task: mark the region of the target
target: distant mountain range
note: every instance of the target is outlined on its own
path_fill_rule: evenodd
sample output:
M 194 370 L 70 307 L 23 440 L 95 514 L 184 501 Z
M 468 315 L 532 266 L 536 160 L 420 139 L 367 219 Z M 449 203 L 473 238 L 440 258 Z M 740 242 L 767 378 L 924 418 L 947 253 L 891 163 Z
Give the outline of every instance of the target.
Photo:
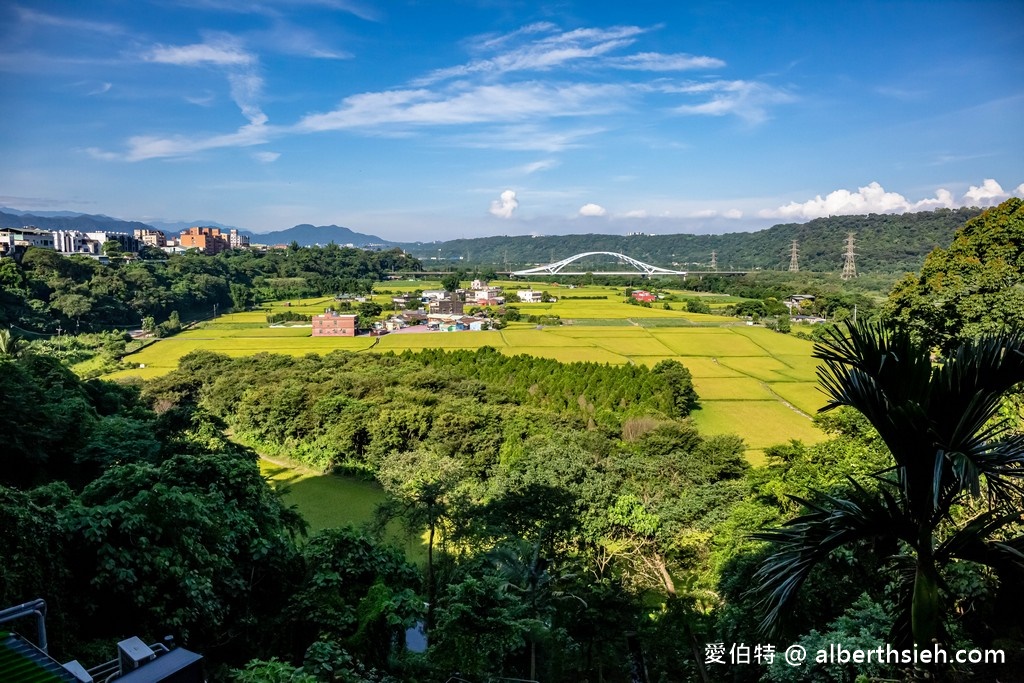
M 340 245 L 351 244 L 358 247 L 373 246 L 391 246 L 395 244 L 377 236 L 355 232 L 348 228 L 334 225 L 322 226 L 302 224 L 283 230 L 264 233 L 257 233 L 209 220 L 168 222 L 164 221 L 154 221 L 147 223 L 136 221 L 127 221 L 103 215 L 93 215 L 59 211 L 27 212 L 0 206 L 0 227 L 21 227 L 30 225 L 46 230 L 60 230 L 132 232 L 137 229 L 159 229 L 170 236 L 193 226 L 215 227 L 225 230 L 236 229 L 249 236 L 252 242 L 264 244 L 289 244 L 294 241 L 303 246 L 324 245 L 333 242 Z

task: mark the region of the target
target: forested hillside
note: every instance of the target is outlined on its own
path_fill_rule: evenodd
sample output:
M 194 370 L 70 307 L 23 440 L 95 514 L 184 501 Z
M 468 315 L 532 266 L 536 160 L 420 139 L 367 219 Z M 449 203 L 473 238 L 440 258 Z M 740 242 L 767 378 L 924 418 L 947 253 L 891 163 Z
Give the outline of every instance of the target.
M 718 270 L 785 270 L 789 268 L 791 241 L 798 240 L 801 269 L 815 271 L 842 271 L 845 240 L 849 232 L 855 232 L 858 270 L 867 273 L 900 273 L 918 270 L 927 254 L 934 248 L 948 246 L 954 232 L 970 218 L 979 214 L 980 209 L 966 208 L 954 210 L 943 209 L 930 212 L 820 218 L 808 222 L 778 225 L 762 231 L 706 235 L 685 234 L 628 236 L 600 234 L 524 237 L 491 237 L 422 244 L 401 245 L 412 255 L 422 259 L 433 257 L 462 260 L 462 264 L 490 264 L 501 270 L 547 263 L 588 251 L 612 251 L 667 268 L 678 263 L 678 269 L 709 270 L 712 251 L 716 252 Z
M 173 318 L 182 320 L 209 317 L 216 311 L 242 310 L 260 301 L 307 296 L 366 293 L 390 271 L 417 269 L 420 263 L 397 250 L 371 251 L 334 246 L 297 248 L 267 251 L 231 250 L 212 257 L 194 252 L 167 257 L 160 251 L 148 251 L 141 260 L 114 260 L 108 265 L 84 256 L 64 256 L 49 249 L 30 248 L 20 263 L 10 258 L 0 259 L 0 326 L 14 325 L 24 331 L 55 334 L 59 326 L 64 331 L 77 332 L 140 328 L 148 317 L 153 327 Z

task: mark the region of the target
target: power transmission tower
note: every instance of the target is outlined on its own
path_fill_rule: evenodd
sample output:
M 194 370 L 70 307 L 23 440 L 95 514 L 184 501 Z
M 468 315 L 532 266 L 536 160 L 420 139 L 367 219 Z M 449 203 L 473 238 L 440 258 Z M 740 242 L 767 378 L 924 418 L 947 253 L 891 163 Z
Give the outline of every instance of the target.
M 799 272 L 798 255 L 799 253 L 797 240 L 792 240 L 791 247 L 789 271 L 792 272 Z
M 711 256 L 710 269 L 713 271 L 717 271 L 717 252 L 712 250 Z
M 848 280 L 857 276 L 855 260 L 855 250 L 854 239 L 855 233 L 849 232 L 846 242 L 846 250 L 844 256 L 844 264 L 841 279 Z

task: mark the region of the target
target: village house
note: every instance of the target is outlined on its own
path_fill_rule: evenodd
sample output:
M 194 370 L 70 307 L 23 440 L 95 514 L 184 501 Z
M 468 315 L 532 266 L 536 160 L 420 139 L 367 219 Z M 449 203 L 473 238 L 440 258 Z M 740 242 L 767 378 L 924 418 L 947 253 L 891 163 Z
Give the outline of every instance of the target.
M 354 337 L 356 333 L 356 320 L 357 316 L 354 314 L 340 314 L 334 311 L 328 310 L 323 314 L 319 314 L 312 317 L 312 336 L 339 336 Z
M 644 303 L 649 303 L 655 301 L 657 297 L 653 294 L 647 291 L 643 290 L 637 290 L 633 291 L 631 295 L 634 300 Z
M 526 290 L 517 290 L 517 296 L 520 302 L 525 303 L 538 303 L 542 302 L 542 292 L 530 289 Z
M 429 301 L 428 310 L 430 314 L 437 314 L 460 315 L 464 314 L 464 302 L 456 298 L 447 298 L 443 299 L 434 299 Z

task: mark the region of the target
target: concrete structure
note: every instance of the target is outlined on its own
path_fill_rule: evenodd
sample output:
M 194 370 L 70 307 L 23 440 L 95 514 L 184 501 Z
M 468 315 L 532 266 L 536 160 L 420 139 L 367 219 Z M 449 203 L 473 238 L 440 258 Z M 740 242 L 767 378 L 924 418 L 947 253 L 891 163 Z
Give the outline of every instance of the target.
M 9 228 L 0 228 L 0 248 L 5 252 L 13 251 L 15 246 L 26 248 L 30 246 L 42 248 L 54 249 L 54 238 L 51 231 L 38 229 L 33 227 Z
M 219 228 L 205 227 L 192 227 L 187 230 L 182 231 L 178 240 L 178 246 L 198 249 L 209 255 L 213 255 L 232 248 L 227 236 L 223 234 Z
M 228 237 L 229 246 L 233 249 L 246 248 L 250 247 L 250 239 L 248 235 L 241 234 L 237 229 L 230 229 Z
M 86 232 L 85 236 L 90 240 L 97 242 L 99 246 L 98 253 L 103 253 L 102 246 L 109 241 L 114 241 L 118 242 L 124 252 L 133 254 L 138 253 L 142 243 L 133 234 L 121 232 L 99 231 L 93 232 Z
M 337 336 L 354 337 L 356 332 L 356 320 L 357 316 L 354 314 L 340 314 L 333 311 L 328 311 L 323 314 L 316 315 L 312 317 L 312 336 Z
M 157 248 L 162 248 L 168 245 L 165 234 L 161 230 L 138 229 L 134 231 L 135 238 L 141 241 L 144 245 Z
M 530 289 L 528 290 L 518 290 L 517 295 L 520 302 L 527 303 L 538 303 L 542 302 L 542 292 Z
M 435 299 L 430 301 L 428 310 L 430 314 L 439 314 L 462 315 L 464 312 L 464 302 L 457 299 Z

